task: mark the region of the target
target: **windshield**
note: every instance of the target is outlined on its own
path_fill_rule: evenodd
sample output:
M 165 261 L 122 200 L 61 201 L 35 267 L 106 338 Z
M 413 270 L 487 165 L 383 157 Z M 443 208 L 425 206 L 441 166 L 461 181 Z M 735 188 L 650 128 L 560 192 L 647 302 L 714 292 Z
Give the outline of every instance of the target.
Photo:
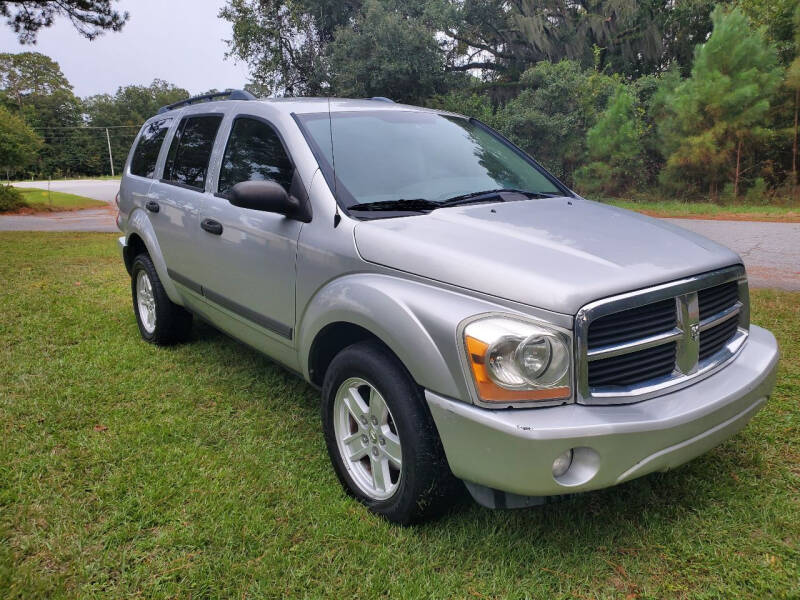
M 378 111 L 340 112 L 297 115 L 305 130 L 306 136 L 332 189 L 334 167 L 336 178 L 335 190 L 339 200 L 348 208 L 361 204 L 411 199 L 442 203 L 451 198 L 499 189 L 512 189 L 544 195 L 561 195 L 566 192 L 529 159 L 481 125 L 460 117 L 413 111 L 385 110 Z

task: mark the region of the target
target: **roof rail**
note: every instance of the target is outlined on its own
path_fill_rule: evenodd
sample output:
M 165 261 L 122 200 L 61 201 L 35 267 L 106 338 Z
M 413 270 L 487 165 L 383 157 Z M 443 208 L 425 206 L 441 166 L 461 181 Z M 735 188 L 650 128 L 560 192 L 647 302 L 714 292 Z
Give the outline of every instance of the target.
M 240 90 L 228 89 L 224 91 L 194 96 L 159 108 L 158 113 L 159 114 L 181 107 L 205 101 L 211 101 L 215 99 L 238 100 L 256 100 L 257 98 L 251 93 L 245 90 Z
M 391 103 L 395 103 L 395 101 L 389 98 L 380 96 L 376 96 L 378 97 L 372 97 L 368 100 L 385 102 Z

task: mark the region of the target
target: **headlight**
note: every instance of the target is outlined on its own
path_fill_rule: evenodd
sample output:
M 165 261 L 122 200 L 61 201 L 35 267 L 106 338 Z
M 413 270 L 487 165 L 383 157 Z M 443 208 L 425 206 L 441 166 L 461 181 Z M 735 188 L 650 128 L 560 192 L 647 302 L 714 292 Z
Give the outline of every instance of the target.
M 560 332 L 537 323 L 510 317 L 490 316 L 470 322 L 462 329 L 468 364 L 480 399 L 485 402 L 514 402 L 568 400 L 571 395 L 571 348 L 569 338 Z

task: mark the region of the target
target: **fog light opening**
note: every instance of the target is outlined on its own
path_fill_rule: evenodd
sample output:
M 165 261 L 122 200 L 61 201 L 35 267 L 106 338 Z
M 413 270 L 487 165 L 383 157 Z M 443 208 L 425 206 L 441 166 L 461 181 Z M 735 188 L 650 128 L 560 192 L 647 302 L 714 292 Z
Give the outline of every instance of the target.
M 574 447 L 558 456 L 554 461 L 552 466 L 553 478 L 558 484 L 567 488 L 584 485 L 593 479 L 600 469 L 600 454 L 592 448 L 586 447 Z
M 555 479 L 563 476 L 569 469 L 572 464 L 574 452 L 572 448 L 557 457 L 554 461 L 552 467 L 552 473 Z

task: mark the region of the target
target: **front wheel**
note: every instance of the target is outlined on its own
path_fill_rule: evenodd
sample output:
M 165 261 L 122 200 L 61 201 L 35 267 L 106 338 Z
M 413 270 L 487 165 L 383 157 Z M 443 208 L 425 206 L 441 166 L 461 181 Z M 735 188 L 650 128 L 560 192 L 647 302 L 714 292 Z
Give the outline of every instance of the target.
M 420 389 L 397 358 L 381 345 L 374 342 L 362 342 L 347 348 L 334 358 L 326 373 L 323 387 L 322 418 L 327 448 L 336 473 L 345 490 L 376 513 L 396 523 L 409 524 L 437 515 L 446 509 L 457 483 L 450 471 L 435 427 Z

